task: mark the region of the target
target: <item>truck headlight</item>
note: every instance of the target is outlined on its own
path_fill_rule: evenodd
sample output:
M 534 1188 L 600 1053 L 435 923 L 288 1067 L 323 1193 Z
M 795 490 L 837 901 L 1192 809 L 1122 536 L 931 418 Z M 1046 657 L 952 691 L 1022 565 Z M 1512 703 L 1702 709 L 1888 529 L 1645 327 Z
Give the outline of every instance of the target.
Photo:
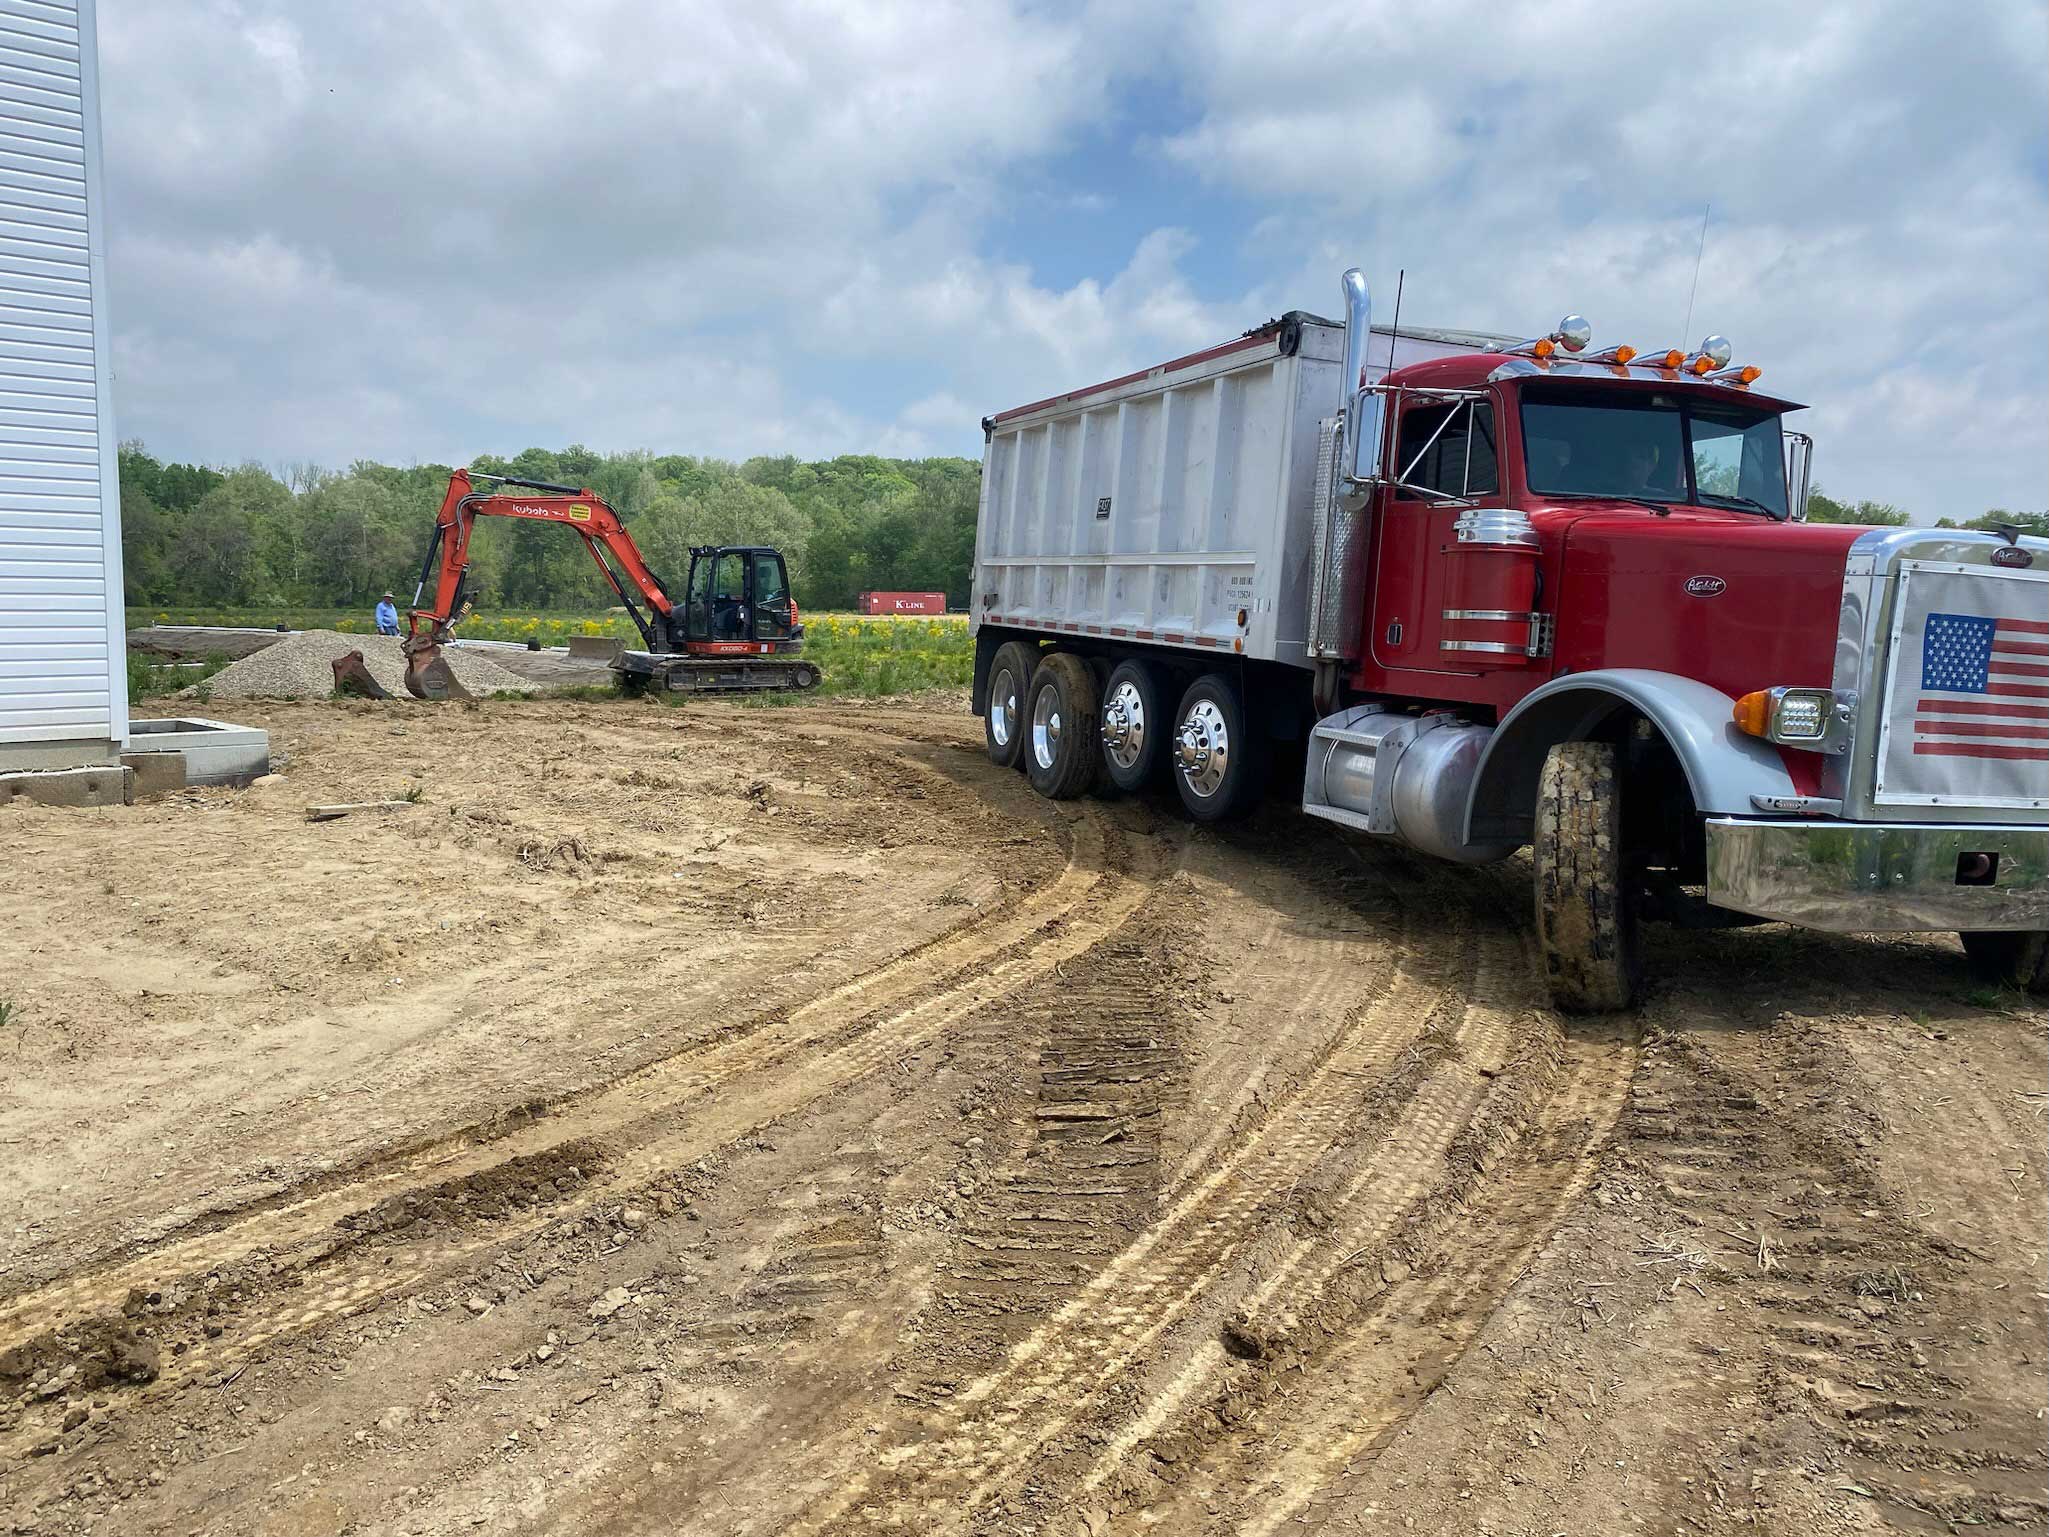
M 1732 713 L 1736 726 L 1748 734 L 1786 745 L 1822 749 L 1832 735 L 1835 724 L 1850 712 L 1838 709 L 1838 697 L 1832 689 L 1779 687 L 1749 693 L 1736 700 Z

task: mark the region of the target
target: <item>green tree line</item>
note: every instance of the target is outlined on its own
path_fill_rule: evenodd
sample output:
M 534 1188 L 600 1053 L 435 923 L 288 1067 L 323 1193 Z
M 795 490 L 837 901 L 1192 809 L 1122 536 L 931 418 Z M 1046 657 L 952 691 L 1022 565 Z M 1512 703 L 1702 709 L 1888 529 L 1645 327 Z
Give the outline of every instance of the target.
M 849 608 L 862 590 L 944 591 L 955 608 L 968 604 L 980 466 L 960 457 L 906 460 L 856 454 L 812 463 L 790 456 L 758 457 L 742 463 L 641 451 L 604 454 L 574 446 L 471 461 L 473 470 L 590 488 L 622 514 L 651 568 L 669 584 L 683 582 L 691 546 L 722 543 L 769 543 L 785 552 L 799 604 L 821 609 Z M 119 454 L 126 602 L 137 606 L 253 608 L 370 606 L 386 588 L 408 600 L 450 469 L 433 465 L 398 468 L 361 460 L 342 472 L 295 465 L 280 475 L 254 464 L 228 469 L 161 462 L 131 442 Z M 472 545 L 472 593 L 480 610 L 584 609 L 610 597 L 581 546 L 560 527 L 497 519 L 481 522 Z M 1816 487 L 1809 504 L 1814 521 L 1904 526 L 1910 518 L 1899 506 L 1874 501 L 1840 502 Z M 2049 537 L 2049 514 L 1993 510 L 1964 522 L 1943 518 L 1937 526 L 1983 529 L 2009 524 Z
M 1908 526 L 1912 520 L 1905 510 L 1893 504 L 1869 500 L 1846 503 L 1829 496 L 1817 485 L 1810 493 L 1808 513 L 1811 522 L 1884 526 Z M 2025 534 L 2049 538 L 2049 513 L 2027 513 L 1995 508 L 1977 517 L 1961 521 L 1946 517 L 1937 520 L 1935 527 L 1991 531 L 2010 526 Z
M 849 608 L 862 590 L 944 591 L 953 607 L 967 605 L 981 467 L 960 457 L 907 460 L 857 454 L 814 463 L 783 455 L 740 462 L 643 452 L 602 454 L 575 446 L 472 460 L 470 469 L 592 489 L 621 514 L 651 568 L 665 583 L 681 587 L 693 545 L 763 543 L 784 551 L 799 604 L 822 609 Z M 387 588 L 409 601 L 450 470 L 435 464 L 400 468 L 360 460 L 342 472 L 295 465 L 280 475 L 254 463 L 228 469 L 160 462 L 137 442 L 119 453 L 126 601 L 137 606 L 250 608 L 371 606 Z M 471 546 L 471 593 L 480 610 L 570 609 L 613 600 L 580 542 L 559 526 L 481 519 Z

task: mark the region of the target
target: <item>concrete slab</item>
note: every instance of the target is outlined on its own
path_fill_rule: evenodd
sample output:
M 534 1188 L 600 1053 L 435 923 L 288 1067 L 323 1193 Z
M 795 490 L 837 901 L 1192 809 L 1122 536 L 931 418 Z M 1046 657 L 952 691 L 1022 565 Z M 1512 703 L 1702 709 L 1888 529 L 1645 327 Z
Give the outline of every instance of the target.
M 166 720 L 130 720 L 131 746 L 140 753 L 173 752 L 183 755 L 188 785 L 244 785 L 269 770 L 268 738 L 264 730 L 196 717 Z
M 0 774 L 0 807 L 10 803 L 19 797 L 38 804 L 78 808 L 112 806 L 133 803 L 134 771 L 124 765 L 116 765 Z
M 133 793 L 137 798 L 183 790 L 188 784 L 187 762 L 184 754 L 178 751 L 164 750 L 124 754 L 120 761 L 134 773 Z

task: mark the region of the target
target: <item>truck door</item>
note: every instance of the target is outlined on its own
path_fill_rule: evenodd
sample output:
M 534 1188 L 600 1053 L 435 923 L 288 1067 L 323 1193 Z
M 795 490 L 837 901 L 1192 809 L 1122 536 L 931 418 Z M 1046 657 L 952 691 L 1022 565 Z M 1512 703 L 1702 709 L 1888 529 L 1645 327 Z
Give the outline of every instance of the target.
M 1396 425 L 1388 488 L 1376 532 L 1377 550 L 1369 636 L 1372 658 L 1382 667 L 1467 677 L 1470 671 L 1445 667 L 1440 649 L 1447 570 L 1444 552 L 1454 543 L 1456 519 L 1469 506 L 1467 501 L 1499 490 L 1494 413 L 1490 400 L 1404 395 Z

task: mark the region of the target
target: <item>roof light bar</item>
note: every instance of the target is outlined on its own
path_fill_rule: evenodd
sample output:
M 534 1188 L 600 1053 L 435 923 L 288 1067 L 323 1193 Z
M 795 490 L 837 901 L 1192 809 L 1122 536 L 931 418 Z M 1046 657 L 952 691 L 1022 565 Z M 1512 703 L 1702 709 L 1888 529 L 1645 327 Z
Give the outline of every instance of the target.
M 1541 360 L 1553 358 L 1560 350 L 1573 354 L 1581 352 L 1591 339 L 1591 324 L 1579 314 L 1569 314 L 1563 317 L 1554 331 L 1545 336 L 1497 346 L 1491 350 L 1505 354 L 1530 356 Z

